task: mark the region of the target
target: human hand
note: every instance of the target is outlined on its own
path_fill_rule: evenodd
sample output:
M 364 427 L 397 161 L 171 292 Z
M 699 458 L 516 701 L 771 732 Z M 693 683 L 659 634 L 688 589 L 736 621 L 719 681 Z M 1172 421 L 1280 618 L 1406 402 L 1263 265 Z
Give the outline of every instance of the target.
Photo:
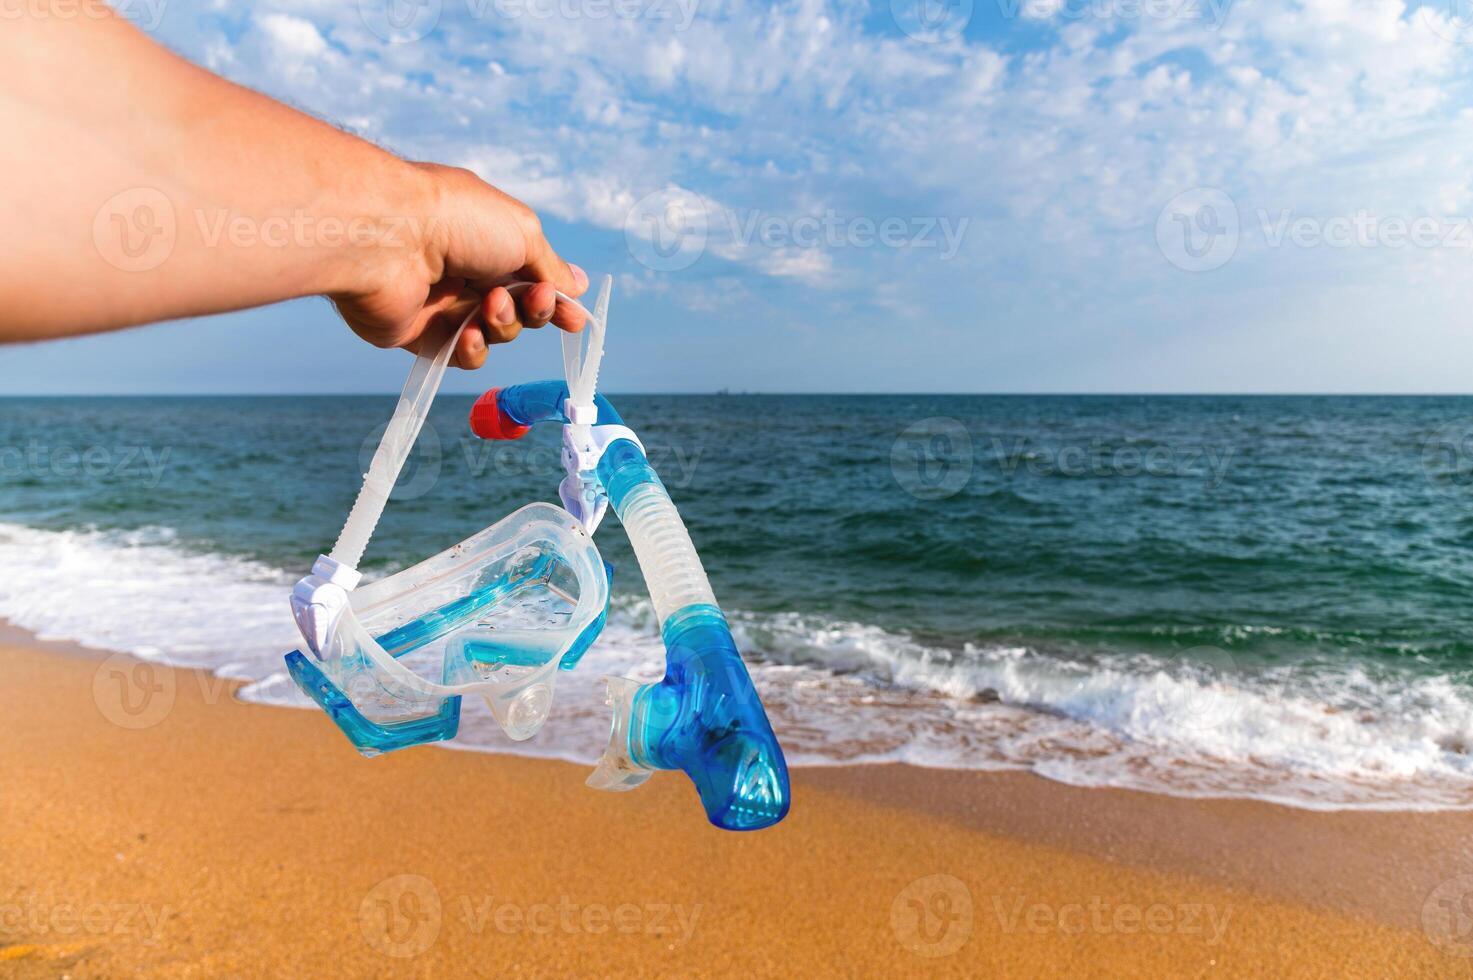
M 329 294 L 340 315 L 358 335 L 379 348 L 400 347 L 417 353 L 423 344 L 437 344 L 474 312 L 456 346 L 451 363 L 466 369 L 479 368 L 485 361 L 489 344 L 509 343 L 524 327 L 536 329 L 550 322 L 572 333 L 583 328 L 583 312 L 556 298 L 557 290 L 577 298 L 589 288 L 584 271 L 560 258 L 544 237 L 538 217 L 530 208 L 463 169 L 419 163 L 409 165 L 407 191 L 392 223 L 404 229 L 401 235 L 383 235 L 375 248 L 351 250 L 354 267 L 347 288 Z M 536 282 L 515 301 L 502 283 L 516 280 Z

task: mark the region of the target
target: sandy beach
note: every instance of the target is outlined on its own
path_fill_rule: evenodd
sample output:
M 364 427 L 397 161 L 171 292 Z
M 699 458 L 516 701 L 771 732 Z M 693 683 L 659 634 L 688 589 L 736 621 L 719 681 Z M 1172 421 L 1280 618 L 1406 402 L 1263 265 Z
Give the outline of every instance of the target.
M 201 673 L 33 643 L 12 634 L 0 654 L 0 761 L 6 775 L 0 801 L 0 973 L 20 977 L 345 975 L 814 975 L 1135 975 L 1453 976 L 1473 974 L 1473 937 L 1459 936 L 1451 918 L 1457 874 L 1473 868 L 1466 850 L 1473 814 L 1315 813 L 1255 803 L 1181 800 L 1120 791 L 1070 789 L 1025 774 L 975 774 L 888 767 L 797 770 L 793 815 L 774 831 L 733 836 L 707 826 L 683 780 L 671 775 L 626 796 L 587 791 L 581 766 L 427 748 L 364 761 L 319 714 L 240 703 L 232 683 Z

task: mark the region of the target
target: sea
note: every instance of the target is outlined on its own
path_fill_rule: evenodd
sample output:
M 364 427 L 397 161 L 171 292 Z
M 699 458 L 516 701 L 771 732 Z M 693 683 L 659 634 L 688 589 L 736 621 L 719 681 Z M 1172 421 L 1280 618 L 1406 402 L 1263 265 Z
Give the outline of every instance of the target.
M 641 437 L 690 530 L 792 766 L 889 763 L 962 770 L 1025 770 L 1069 785 L 1121 787 L 1180 796 L 1250 798 L 1315 809 L 1433 810 L 1473 806 L 1473 398 L 1320 396 L 614 395 L 610 397 Z M 300 644 L 286 601 L 291 584 L 333 543 L 394 403 L 393 396 L 0 398 L 0 618 L 39 635 L 245 680 L 245 699 L 316 710 L 287 680 L 281 656 Z M 483 443 L 467 430 L 468 396 L 440 397 L 362 565 L 370 578 L 389 574 L 443 550 L 532 500 L 557 501 L 559 432 L 546 426 L 517 443 Z M 532 742 L 507 741 L 485 711 L 469 705 L 456 748 L 594 761 L 609 737 L 602 676 L 660 677 L 664 655 L 636 561 L 614 515 L 595 538 L 616 569 L 609 625 L 577 670 L 561 680 L 552 719 Z

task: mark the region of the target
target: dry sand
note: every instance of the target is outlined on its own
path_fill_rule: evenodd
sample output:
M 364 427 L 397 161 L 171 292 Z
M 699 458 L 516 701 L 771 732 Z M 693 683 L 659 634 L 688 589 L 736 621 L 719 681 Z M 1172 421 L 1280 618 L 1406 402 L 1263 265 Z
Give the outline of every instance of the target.
M 583 787 L 584 769 L 569 764 L 423 748 L 365 761 L 319 713 L 243 704 L 221 679 L 113 658 L 10 644 L 0 654 L 0 976 L 166 976 L 751 975 L 1292 976 L 1473 976 L 1473 885 L 1473 814 L 1319 814 L 1254 803 L 1188 800 L 1058 786 L 1028 775 L 936 772 L 898 766 L 796 771 L 793 814 L 776 829 L 737 836 L 708 827 L 684 778 L 664 773 L 633 794 L 598 794 Z

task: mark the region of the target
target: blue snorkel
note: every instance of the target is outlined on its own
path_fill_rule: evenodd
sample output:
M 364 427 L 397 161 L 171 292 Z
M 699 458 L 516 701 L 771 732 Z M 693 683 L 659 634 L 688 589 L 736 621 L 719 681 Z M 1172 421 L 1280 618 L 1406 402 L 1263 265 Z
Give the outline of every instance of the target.
M 781 821 L 791 802 L 786 762 L 684 525 L 637 438 L 608 401 L 595 392 L 612 281 L 606 278 L 585 331 L 563 336 L 565 379 L 488 391 L 471 410 L 471 429 L 485 439 L 517 439 L 541 422 L 562 423 L 565 476 L 558 490 L 564 507 L 534 502 L 439 554 L 365 585 L 356 569 L 439 386 L 458 332 L 418 356 L 338 542 L 292 589 L 291 606 L 305 644 L 285 657 L 290 675 L 362 753 L 369 756 L 456 737 L 463 696 L 482 697 L 509 739 L 533 738 L 550 713 L 557 676 L 574 667 L 606 623 L 611 572 L 591 539 L 610 503 L 624 525 L 648 585 L 666 648 L 666 677 L 655 685 L 608 677 L 608 702 L 614 709 L 611 740 L 588 784 L 613 791 L 634 788 L 659 769 L 683 770 L 694 782 L 711 823 L 728 830 L 755 830 Z
M 593 392 L 610 289 L 607 279 L 587 332 L 594 334 L 583 353 L 579 335 L 564 336 L 568 381 L 543 381 L 490 390 L 478 400 L 471 414 L 471 428 L 482 438 L 515 440 L 539 423 L 554 422 L 564 426 L 563 458 L 567 474 L 560 488 L 564 506 L 592 532 L 610 504 L 625 527 L 651 594 L 666 650 L 666 674 L 660 682 L 646 685 L 622 678 L 607 678 L 609 701 L 614 711 L 610 743 L 587 783 L 596 788 L 625 791 L 643 783 L 656 770 L 683 770 L 695 784 L 710 822 L 726 830 L 754 830 L 778 823 L 789 811 L 791 792 L 785 760 L 687 530 L 638 439 L 607 400 Z

